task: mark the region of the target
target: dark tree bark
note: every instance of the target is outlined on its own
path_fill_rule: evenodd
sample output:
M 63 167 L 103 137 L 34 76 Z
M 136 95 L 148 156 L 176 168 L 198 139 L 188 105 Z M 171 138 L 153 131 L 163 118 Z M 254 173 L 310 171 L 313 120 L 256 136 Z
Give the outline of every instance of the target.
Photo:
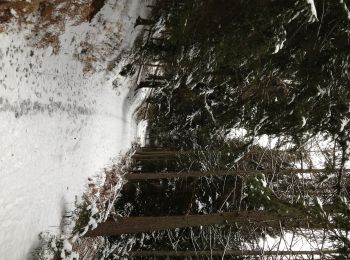
M 144 25 L 149 26 L 147 25 L 152 25 L 154 24 L 154 20 L 142 18 L 139 15 L 138 18 L 137 18 L 135 23 L 134 28 L 140 25 Z
M 346 151 L 346 147 L 344 144 L 342 147 L 342 155 L 340 168 L 338 172 L 337 181 L 337 188 L 336 186 L 337 191 L 337 195 L 340 195 L 342 191 L 342 184 L 344 172 L 347 171 L 343 168 L 345 168 L 345 164 L 347 160 Z
M 332 250 L 304 251 L 274 251 L 246 250 L 225 250 L 227 251 L 219 250 L 214 250 L 210 251 L 208 250 L 206 251 L 136 251 L 130 252 L 129 256 L 138 257 L 144 257 L 148 256 L 161 257 L 197 257 L 223 256 L 223 255 L 230 256 L 263 256 L 261 255 L 268 256 L 292 256 L 303 255 L 312 256 L 327 255 L 332 254 L 337 252 L 336 250 Z
M 123 176 L 129 181 L 137 181 L 159 179 L 186 178 L 196 178 L 214 176 L 231 176 L 229 175 L 236 176 L 234 175 L 241 176 L 253 176 L 259 174 L 264 174 L 269 173 L 269 170 L 249 170 L 245 171 L 241 170 L 233 171 L 228 171 L 222 170 L 224 171 L 205 171 L 207 172 L 197 171 L 179 172 L 173 171 L 161 173 L 153 172 L 146 172 L 138 174 L 128 173 Z M 135 155 L 131 158 L 139 160 L 152 160 L 167 159 L 173 157 L 169 154 L 152 154 L 148 155 Z M 308 173 L 317 173 L 326 171 L 322 169 L 314 170 L 289 169 L 291 170 L 282 170 L 277 173 L 282 174 L 287 175 L 285 174 Z
M 143 88 L 157 88 L 161 86 L 161 82 L 153 81 L 141 81 L 135 90 L 137 90 Z
M 322 223 L 320 223 L 309 221 L 307 217 L 299 211 L 295 210 L 287 215 L 283 215 L 271 212 L 263 211 L 237 211 L 217 214 L 195 215 L 168 216 L 162 217 L 122 217 L 117 219 L 117 221 L 111 220 L 99 224 L 97 228 L 86 233 L 85 237 L 108 236 L 127 234 L 133 234 L 180 228 L 215 225 L 227 225 L 231 224 L 246 225 L 253 225 L 257 227 L 269 227 L 276 228 L 285 227 L 286 229 L 301 228 L 322 228 Z

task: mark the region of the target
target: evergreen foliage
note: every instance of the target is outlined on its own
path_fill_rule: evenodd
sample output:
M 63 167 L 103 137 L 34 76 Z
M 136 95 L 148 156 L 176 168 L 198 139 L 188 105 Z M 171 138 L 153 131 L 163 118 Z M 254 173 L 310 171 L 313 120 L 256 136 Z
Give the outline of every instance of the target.
M 153 23 L 154 37 L 142 49 L 145 62 L 161 67 L 161 75 L 149 75 L 137 88 L 152 87 L 152 94 L 147 101 L 149 105 L 147 113 L 151 134 L 161 146 L 175 148 L 188 153 L 178 158 L 177 169 L 194 170 L 272 170 L 255 176 L 218 177 L 178 180 L 126 185 L 121 199 L 116 205 L 117 211 L 123 211 L 123 205 L 128 205 L 123 214 L 130 216 L 143 215 L 173 215 L 193 213 L 202 214 L 240 209 L 275 213 L 286 216 L 305 218 L 307 222 L 332 233 L 328 238 L 338 245 L 339 253 L 334 259 L 349 257 L 349 208 L 346 200 L 348 185 L 343 179 L 343 169 L 350 152 L 350 79 L 349 75 L 350 23 L 349 1 L 315 1 L 315 9 L 305 0 L 171 0 L 157 2 Z M 255 138 L 265 134 L 292 142 L 296 151 L 301 151 L 303 146 L 310 138 L 320 135 L 333 138 L 342 151 L 339 164 L 335 157 L 328 160 L 325 173 L 312 176 L 307 180 L 296 175 L 280 173 L 286 169 L 292 169 L 297 154 L 277 148 L 267 151 L 254 144 Z M 208 249 L 208 233 L 211 227 L 141 234 L 135 241 L 134 248 L 164 250 Z M 263 239 L 267 234 L 273 236 L 279 233 L 274 229 L 255 228 L 251 237 L 235 225 L 233 241 L 229 248 L 239 248 L 241 242 L 254 244 L 254 239 Z M 231 130 L 238 128 L 247 129 L 247 134 L 243 140 L 234 140 L 228 137 Z M 339 166 L 335 185 L 332 175 Z M 130 66 L 121 72 L 125 75 L 131 70 Z M 228 234 L 221 234 L 215 238 L 227 238 Z M 293 184 L 294 192 L 286 192 Z M 152 212 L 152 207 L 159 209 L 158 213 Z M 165 245 L 164 239 L 173 241 Z M 323 198 L 322 192 L 327 193 Z M 223 233 L 228 229 L 222 228 Z
M 213 138 L 219 133 L 224 133 L 233 127 L 244 127 L 253 136 L 264 134 L 291 136 L 297 146 L 306 138 L 319 133 L 325 133 L 336 137 L 340 144 L 347 147 L 348 137 L 350 102 L 349 75 L 349 17 L 340 1 L 327 0 L 316 2 L 317 20 L 313 19 L 309 6 L 306 1 L 297 0 L 277 1 L 266 0 L 234 1 L 212 0 L 208 1 L 196 0 L 181 1 L 167 1 L 161 21 L 171 33 L 163 45 L 171 49 L 163 60 L 167 82 L 162 88 L 156 91 L 152 99 L 158 102 L 154 124 L 168 130 L 172 139 L 179 142 L 181 136 L 195 137 L 199 143 L 204 143 L 207 137 Z

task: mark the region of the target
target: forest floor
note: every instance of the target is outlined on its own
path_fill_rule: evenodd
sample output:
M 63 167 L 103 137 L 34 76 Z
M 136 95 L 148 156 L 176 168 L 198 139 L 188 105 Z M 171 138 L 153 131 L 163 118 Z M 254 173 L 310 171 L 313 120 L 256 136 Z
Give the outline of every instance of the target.
M 141 92 L 135 96 L 131 89 L 133 83 L 131 79 L 126 80 L 118 76 L 119 70 L 123 64 L 126 51 L 131 47 L 140 30 L 132 28 L 138 15 L 145 15 L 147 1 L 131 0 L 105 1 L 104 6 L 93 7 L 85 1 L 63 1 L 53 4 L 49 1 L 27 1 L 25 7 L 12 2 L 0 5 L 1 30 L 0 37 L 0 121 L 0 170 L 1 174 L 0 191 L 0 253 L 2 259 L 20 260 L 30 258 L 31 252 L 38 244 L 38 234 L 43 231 L 60 232 L 62 216 L 73 209 L 75 200 L 86 188 L 88 177 L 103 176 L 104 170 L 118 160 L 118 154 L 127 150 L 136 139 L 137 127 L 133 117 L 133 112 L 143 98 Z

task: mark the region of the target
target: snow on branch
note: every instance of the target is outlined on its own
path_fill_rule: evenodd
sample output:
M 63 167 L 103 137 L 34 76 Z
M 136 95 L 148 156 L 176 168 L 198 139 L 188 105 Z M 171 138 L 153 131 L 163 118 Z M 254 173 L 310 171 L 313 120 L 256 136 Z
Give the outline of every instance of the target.
M 311 9 L 312 16 L 310 18 L 309 22 L 313 22 L 318 21 L 317 13 L 315 5 L 314 0 L 306 0 Z
M 347 15 L 347 17 L 350 21 L 350 12 L 345 2 L 343 1 L 345 0 L 340 0 L 340 4 L 344 7 L 343 8 L 345 11 Z

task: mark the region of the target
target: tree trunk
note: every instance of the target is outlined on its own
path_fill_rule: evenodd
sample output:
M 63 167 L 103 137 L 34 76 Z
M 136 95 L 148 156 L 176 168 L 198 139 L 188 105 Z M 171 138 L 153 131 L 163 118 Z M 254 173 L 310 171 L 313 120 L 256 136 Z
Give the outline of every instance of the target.
M 332 254 L 338 252 L 334 250 L 305 251 L 277 251 L 247 250 L 225 250 L 227 251 L 219 250 L 214 250 L 210 251 L 208 250 L 206 251 L 136 251 L 130 252 L 129 256 L 136 257 L 179 257 L 196 257 L 225 256 L 223 255 L 230 256 L 292 256 L 303 255 L 312 256 L 327 255 Z
M 337 181 L 336 190 L 337 188 L 337 195 L 340 195 L 342 190 L 342 185 L 343 177 L 345 169 L 344 169 L 346 161 L 347 161 L 346 154 L 346 147 L 344 144 L 342 147 L 342 155 L 340 168 L 338 172 Z
M 133 234 L 179 228 L 180 228 L 215 225 L 219 224 L 222 225 L 234 224 L 243 225 L 252 225 L 256 227 L 267 227 L 280 228 L 280 226 L 287 228 L 321 228 L 323 223 L 309 222 L 307 217 L 299 211 L 295 210 L 287 215 L 283 215 L 275 213 L 263 211 L 237 211 L 217 214 L 195 215 L 168 216 L 162 217 L 122 217 L 117 219 L 117 221 L 111 220 L 99 224 L 97 228 L 87 232 L 85 236 L 89 237 L 102 236 L 110 236 L 124 234 Z
M 137 90 L 143 88 L 159 88 L 162 84 L 162 82 L 156 81 L 141 81 L 138 86 L 137 86 L 135 90 Z
M 272 171 L 267 170 L 249 170 L 245 171 L 241 170 L 233 171 L 217 170 L 219 171 L 208 171 L 204 172 L 200 171 L 176 172 L 171 171 L 162 173 L 153 172 L 137 173 L 139 174 L 129 173 L 125 174 L 124 178 L 130 181 L 137 181 L 157 179 L 187 178 L 196 178 L 214 176 L 243 176 L 241 177 L 248 176 L 253 176 L 259 174 L 266 174 Z M 156 154 L 148 155 L 138 154 L 131 157 L 136 160 L 157 160 L 162 159 L 177 158 L 174 156 L 170 156 L 170 154 Z M 291 169 L 289 170 L 284 170 L 278 171 L 278 174 L 315 173 L 318 173 L 324 171 L 323 169 L 313 170 L 309 170 Z
M 137 18 L 135 23 L 134 28 L 140 25 L 149 26 L 149 25 L 153 25 L 155 22 L 154 20 L 142 18 L 139 15 L 138 18 Z

